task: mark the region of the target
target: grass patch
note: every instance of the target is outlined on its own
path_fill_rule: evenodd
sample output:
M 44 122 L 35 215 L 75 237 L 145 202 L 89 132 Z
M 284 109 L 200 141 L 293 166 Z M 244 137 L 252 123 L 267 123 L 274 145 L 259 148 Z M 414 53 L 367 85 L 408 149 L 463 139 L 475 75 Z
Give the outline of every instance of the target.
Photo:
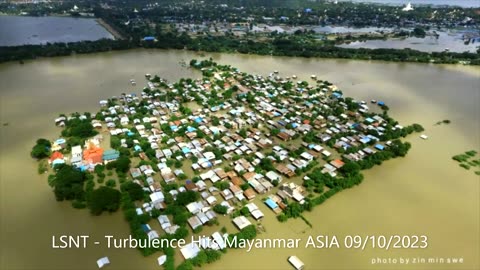
M 459 154 L 461 155 L 456 155 L 452 157 L 452 159 L 458 162 L 466 162 L 468 160 L 469 156 L 464 154 Z
M 471 167 L 466 164 L 462 163 L 460 164 L 459 165 L 459 166 L 464 168 L 468 170 L 471 169 L 469 168 Z
M 42 174 L 48 171 L 48 162 L 44 159 L 42 159 L 38 164 L 38 170 L 37 168 L 38 174 Z
M 465 152 L 464 153 L 453 156 L 452 159 L 458 162 L 459 162 L 459 166 L 467 170 L 470 170 L 470 168 L 480 167 L 480 160 L 477 155 L 478 155 L 478 152 L 474 150 L 470 150 Z M 473 172 L 477 175 L 480 175 L 480 171 Z

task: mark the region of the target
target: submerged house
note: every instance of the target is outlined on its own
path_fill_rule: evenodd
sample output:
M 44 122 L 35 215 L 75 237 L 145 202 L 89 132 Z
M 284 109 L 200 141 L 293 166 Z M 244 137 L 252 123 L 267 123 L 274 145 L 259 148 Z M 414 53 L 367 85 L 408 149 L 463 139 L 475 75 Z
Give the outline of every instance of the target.
M 53 168 L 56 165 L 61 164 L 65 164 L 65 162 L 63 154 L 60 152 L 56 152 L 58 151 L 54 152 L 53 153 L 49 159 L 48 162 Z
M 120 155 L 120 152 L 116 150 L 112 149 L 107 149 L 109 150 L 104 151 L 102 158 L 105 164 L 109 163 L 110 162 L 114 161 L 118 159 Z
M 101 148 L 95 145 L 94 143 L 90 142 L 87 147 L 83 152 L 83 158 L 85 163 L 91 165 L 95 165 L 99 164 L 103 162 L 103 154 L 104 150 Z
M 76 145 L 78 146 L 73 146 L 71 149 L 71 164 L 74 166 L 78 166 L 81 164 L 83 156 L 82 151 L 82 149 L 80 145 Z

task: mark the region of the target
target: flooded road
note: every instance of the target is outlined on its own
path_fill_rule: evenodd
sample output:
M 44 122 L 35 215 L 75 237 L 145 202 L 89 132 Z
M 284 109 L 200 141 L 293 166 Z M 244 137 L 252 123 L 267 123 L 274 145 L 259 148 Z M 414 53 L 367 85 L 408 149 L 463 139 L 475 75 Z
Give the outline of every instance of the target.
M 256 203 L 265 214 L 262 224 L 267 230 L 258 237 L 273 238 L 302 238 L 302 244 L 309 235 L 383 235 L 397 234 L 402 235 L 423 234 L 429 237 L 429 248 L 422 250 L 383 250 L 315 249 L 311 248 L 258 250 L 248 253 L 244 250 L 231 250 L 219 261 L 203 268 L 211 269 L 293 269 L 286 260 L 289 255 L 297 255 L 306 265 L 306 269 L 479 269 L 479 218 L 480 179 L 473 172 L 462 169 L 450 157 L 467 150 L 480 150 L 480 106 L 480 68 L 473 67 L 356 61 L 251 56 L 228 54 L 206 54 L 218 62 L 235 66 L 243 71 L 266 75 L 274 70 L 279 70 L 281 76 L 295 75 L 306 80 L 312 74 L 337 84 L 346 95 L 367 101 L 371 99 L 382 100 L 391 108 L 390 114 L 403 125 L 418 123 L 424 126 L 429 139 L 425 141 L 414 135 L 407 138 L 413 146 L 407 157 L 389 161 L 364 173 L 366 178 L 360 186 L 341 192 L 305 216 L 313 225 L 311 229 L 300 219 L 281 224 L 263 204 Z M 36 162 L 29 157 L 29 152 L 35 140 L 40 137 L 55 139 L 60 131 L 53 126 L 53 120 L 59 113 L 94 111 L 98 110 L 98 100 L 125 92 L 139 92 L 143 85 L 145 73 L 157 74 L 171 81 L 184 77 L 200 77 L 198 73 L 179 64 L 182 59 L 188 62 L 192 58 L 201 58 L 196 53 L 183 51 L 134 50 L 130 51 L 28 61 L 23 65 L 10 63 L 0 65 L 0 80 L 2 84 L 0 95 L 0 172 L 1 248 L 0 269 L 97 269 L 96 260 L 107 255 L 111 262 L 110 269 L 159 269 L 155 256 L 143 258 L 137 250 L 108 249 L 104 246 L 90 246 L 86 249 L 51 249 L 51 235 L 72 234 L 88 234 L 94 240 L 103 240 L 104 235 L 127 236 L 130 230 L 121 213 L 91 217 L 87 210 L 75 210 L 67 203 L 57 203 L 47 183 L 46 175 L 38 175 Z M 376 258 L 420 257 L 463 257 L 464 263 L 459 265 L 437 264 L 384 265 L 371 263 Z M 449 118 L 453 123 L 434 127 L 435 122 Z M 130 86 L 129 79 L 137 80 L 137 87 Z M 233 226 L 227 222 L 227 230 L 234 232 Z

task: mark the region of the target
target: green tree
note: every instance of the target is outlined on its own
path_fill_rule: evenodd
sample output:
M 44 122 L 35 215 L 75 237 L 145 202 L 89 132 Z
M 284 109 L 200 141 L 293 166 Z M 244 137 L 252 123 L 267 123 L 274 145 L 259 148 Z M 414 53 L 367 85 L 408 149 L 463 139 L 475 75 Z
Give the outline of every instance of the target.
M 129 181 L 121 185 L 121 190 L 127 192 L 132 200 L 142 200 L 144 196 L 144 192 L 142 187 L 136 183 L 132 182 L 133 181 Z
M 36 141 L 36 145 L 32 148 L 31 155 L 33 157 L 39 159 L 43 158 L 51 156 L 50 155 L 50 149 L 51 145 L 50 141 L 49 141 L 45 139 L 41 138 Z
M 88 207 L 93 215 L 100 215 L 104 211 L 115 212 L 119 207 L 121 194 L 118 190 L 108 187 L 104 186 L 97 189 L 93 190 L 91 194 L 88 196 L 87 203 Z
M 199 193 L 192 191 L 188 191 L 184 192 L 180 192 L 177 196 L 176 203 L 184 206 L 199 199 Z
M 130 168 L 131 161 L 128 157 L 124 156 L 120 156 L 115 162 L 116 166 L 116 170 L 120 172 L 127 173 Z
M 69 165 L 62 165 L 58 170 L 55 176 L 54 187 L 54 193 L 58 201 L 78 199 L 76 200 L 84 200 L 84 195 L 83 184 L 85 180 L 85 174 Z
M 110 136 L 110 144 L 111 148 L 116 149 L 120 147 L 121 146 L 121 142 L 120 138 L 119 138 L 116 136 Z
M 225 214 L 227 214 L 228 208 L 225 206 L 218 204 L 214 206 L 213 209 L 216 213 L 224 215 Z

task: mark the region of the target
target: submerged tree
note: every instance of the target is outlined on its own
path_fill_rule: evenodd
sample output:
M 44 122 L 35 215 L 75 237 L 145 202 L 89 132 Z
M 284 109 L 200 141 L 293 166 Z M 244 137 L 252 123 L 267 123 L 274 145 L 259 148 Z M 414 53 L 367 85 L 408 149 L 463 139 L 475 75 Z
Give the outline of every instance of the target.
M 50 141 L 49 141 L 45 139 L 41 138 L 36 141 L 36 145 L 32 148 L 31 155 L 33 157 L 39 159 L 47 157 L 49 157 L 50 153 L 50 149 L 51 145 Z
M 109 187 L 104 186 L 96 189 L 90 193 L 88 197 L 87 202 L 88 207 L 93 215 L 100 215 L 104 211 L 114 212 L 119 208 L 120 202 L 121 193 L 117 190 Z

